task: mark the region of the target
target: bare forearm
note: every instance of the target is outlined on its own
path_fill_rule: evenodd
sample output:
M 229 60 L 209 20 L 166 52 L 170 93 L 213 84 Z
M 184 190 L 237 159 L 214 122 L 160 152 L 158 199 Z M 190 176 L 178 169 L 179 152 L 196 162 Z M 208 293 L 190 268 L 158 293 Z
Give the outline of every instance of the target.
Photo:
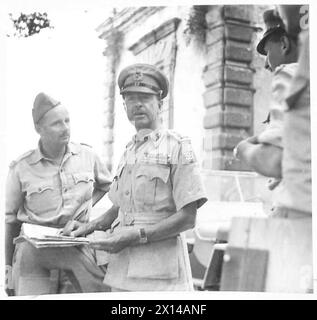
M 166 219 L 163 220 L 157 224 L 146 227 L 145 229 L 147 236 L 149 242 L 162 240 L 178 235 L 178 234 L 194 227 L 195 223 L 197 207 L 196 206 L 196 201 L 187 205 L 175 214 Z
M 282 172 L 281 166 L 282 158 L 282 149 L 273 145 L 263 144 L 253 144 L 246 141 L 242 141 L 238 146 L 238 151 L 237 155 L 240 160 L 244 162 L 248 165 L 255 171 L 260 174 L 268 177 L 281 178 Z
M 19 235 L 21 227 L 21 224 L 18 223 L 14 224 L 8 224 L 8 222 L 5 226 L 5 264 L 8 265 L 12 266 L 12 260 L 15 246 L 13 243 L 13 239 Z
M 106 193 L 107 192 L 99 189 L 95 189 L 93 190 L 92 199 L 92 205 L 94 206 Z
M 91 231 L 98 230 L 105 230 L 109 228 L 118 215 L 119 208 L 115 206 L 112 206 L 112 207 L 99 217 L 96 219 L 92 220 L 89 224 L 89 229 L 91 229 Z

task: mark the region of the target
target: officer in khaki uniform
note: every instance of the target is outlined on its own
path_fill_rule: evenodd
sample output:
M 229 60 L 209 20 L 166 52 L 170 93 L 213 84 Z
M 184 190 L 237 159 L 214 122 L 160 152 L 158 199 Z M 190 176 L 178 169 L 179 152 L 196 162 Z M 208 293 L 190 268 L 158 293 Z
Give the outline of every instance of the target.
M 236 156 L 247 164 L 257 172 L 263 175 L 271 178 L 268 184 L 269 189 L 274 191 L 272 197 L 274 203 L 269 216 L 279 217 L 283 216 L 280 200 L 285 191 L 285 185 L 284 176 L 282 173 L 282 159 L 284 151 L 285 139 L 283 138 L 284 118 L 287 116 L 285 99 L 288 93 L 292 79 L 298 67 L 297 59 L 298 53 L 298 47 L 295 40 L 286 31 L 285 26 L 281 18 L 275 10 L 268 10 L 263 13 L 263 18 L 267 29 L 257 46 L 258 53 L 266 57 L 265 62 L 265 68 L 272 71 L 271 98 L 269 102 L 270 120 L 266 129 L 258 135 L 246 139 L 240 142 L 236 148 Z
M 194 227 L 197 209 L 207 201 L 200 174 L 200 169 L 191 145 L 190 139 L 170 130 L 162 129 L 159 115 L 162 107 L 162 100 L 168 94 L 168 81 L 162 72 L 152 65 L 136 64 L 123 69 L 119 76 L 118 83 L 129 121 L 135 126 L 137 132 L 128 144 L 122 157 L 109 192 L 109 197 L 114 206 L 103 216 L 85 225 L 76 222 L 64 233 L 75 235 L 85 234 L 97 229 L 103 230 L 111 228 L 111 232 L 104 240 L 92 243 L 93 247 L 110 252 L 107 272 L 104 280 L 107 285 L 111 286 L 113 291 L 147 291 L 170 290 L 193 290 L 189 259 L 185 240 L 182 232 Z
M 108 170 L 89 146 L 69 142 L 70 134 L 69 116 L 66 108 L 59 102 L 41 92 L 35 99 L 32 113 L 35 127 L 41 138 L 37 148 L 26 153 L 11 163 L 6 188 L 6 268 L 8 285 L 7 290 L 14 289 L 16 295 L 26 295 L 56 293 L 51 291 L 50 275 L 52 270 L 64 270 L 77 292 L 94 292 L 107 290 L 103 283 L 104 272 L 95 264 L 95 258 L 91 249 L 86 247 L 52 248 L 37 249 L 27 242 L 19 243 L 14 249 L 13 238 L 19 235 L 21 224 L 28 223 L 63 228 L 69 220 L 87 221 L 93 206 L 109 189 L 111 181 Z

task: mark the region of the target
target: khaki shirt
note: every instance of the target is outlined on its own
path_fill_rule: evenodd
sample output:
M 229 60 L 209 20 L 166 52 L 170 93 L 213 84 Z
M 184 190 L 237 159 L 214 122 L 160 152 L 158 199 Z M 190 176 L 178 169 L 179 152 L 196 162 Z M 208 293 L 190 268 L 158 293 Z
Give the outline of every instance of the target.
M 120 162 L 115 176 L 109 192 L 109 199 L 125 213 L 152 212 L 158 213 L 163 212 L 174 213 L 189 203 L 196 201 L 198 209 L 206 200 L 206 196 L 201 178 L 200 168 L 192 148 L 190 139 L 182 137 L 172 131 L 156 130 L 139 138 L 139 142 L 137 134 L 128 145 Z
M 303 30 L 300 35 L 300 50 L 298 62 L 298 67 L 292 80 L 286 100 L 288 108 L 284 116 L 284 121 L 283 144 L 284 148 L 282 161 L 283 177 L 285 188 L 284 192 L 279 197 L 279 205 L 284 208 L 289 209 L 296 210 L 308 215 L 312 215 L 312 189 L 311 156 L 311 132 L 310 105 L 309 46 L 309 30 Z
M 58 227 L 62 227 L 71 219 L 75 219 L 81 221 L 87 221 L 92 208 L 92 193 L 95 188 L 108 192 L 111 181 L 109 172 L 98 157 L 89 146 L 74 143 L 70 143 L 60 166 L 43 155 L 39 148 L 30 151 L 11 163 L 6 186 L 6 223 L 14 223 L 18 221 Z
M 282 138 L 282 134 L 283 122 L 284 114 L 288 107 L 285 101 L 287 95 L 294 75 L 298 67 L 298 63 L 293 63 L 289 64 L 284 64 L 276 68 L 272 81 L 272 98 L 270 102 L 270 122 L 267 127 L 263 132 L 259 134 L 258 139 L 260 143 L 265 143 L 274 145 L 278 147 L 283 148 Z
M 109 199 L 120 208 L 118 218 L 113 225 L 119 224 L 119 228 L 137 228 L 162 221 L 175 213 L 191 202 L 196 202 L 198 208 L 207 201 L 201 177 L 199 165 L 193 152 L 190 140 L 170 130 L 141 130 L 128 145 L 122 158 L 109 192 Z M 133 291 L 152 290 L 192 290 L 192 283 L 190 267 L 186 244 L 182 235 L 172 238 L 126 248 L 116 254 L 111 254 L 105 279 L 105 283 L 116 288 Z

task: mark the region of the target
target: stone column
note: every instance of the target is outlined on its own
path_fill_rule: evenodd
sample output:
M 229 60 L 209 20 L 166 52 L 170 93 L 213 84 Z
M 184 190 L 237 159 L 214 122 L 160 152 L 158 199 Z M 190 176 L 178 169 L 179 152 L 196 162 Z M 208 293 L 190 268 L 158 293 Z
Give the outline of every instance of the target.
M 123 33 L 119 30 L 114 28 L 110 28 L 108 32 L 107 37 L 104 37 L 107 43 L 107 45 L 103 54 L 107 57 L 106 64 L 106 73 L 107 75 L 105 83 L 105 87 L 106 89 L 104 99 L 105 100 L 103 112 L 103 148 L 102 157 L 110 171 L 112 170 L 113 160 L 114 131 L 115 109 L 115 97 L 118 66 L 121 56 L 123 45 Z
M 253 131 L 253 70 L 251 66 L 252 60 L 252 43 L 254 28 L 251 24 L 253 6 L 241 5 L 215 5 L 210 7 L 206 15 L 206 19 L 208 27 L 206 38 L 207 52 L 207 64 L 203 74 L 204 83 L 206 88 L 204 95 L 204 103 L 206 110 L 203 123 L 205 130 L 204 141 L 203 145 L 204 149 L 203 167 L 207 169 L 226 170 L 248 170 L 244 165 L 233 158 L 232 151 L 235 145 L 244 138 L 251 135 Z
M 111 57 L 109 57 L 106 69 L 106 74 L 108 75 L 107 80 L 105 84 L 106 91 L 104 97 L 103 122 L 102 124 L 103 128 L 103 146 L 102 157 L 110 171 L 112 170 L 113 147 L 114 137 L 114 119 L 115 97 L 116 73 L 116 65 Z

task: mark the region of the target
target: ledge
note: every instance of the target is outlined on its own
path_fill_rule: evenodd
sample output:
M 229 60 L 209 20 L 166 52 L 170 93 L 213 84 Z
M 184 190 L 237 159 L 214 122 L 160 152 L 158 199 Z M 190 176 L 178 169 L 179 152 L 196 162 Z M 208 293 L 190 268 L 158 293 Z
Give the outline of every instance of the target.
M 136 55 L 151 45 L 155 43 L 161 39 L 176 31 L 181 20 L 181 19 L 177 18 L 173 18 L 160 25 L 159 27 L 153 30 L 145 35 L 134 44 L 128 48 L 130 50 Z

